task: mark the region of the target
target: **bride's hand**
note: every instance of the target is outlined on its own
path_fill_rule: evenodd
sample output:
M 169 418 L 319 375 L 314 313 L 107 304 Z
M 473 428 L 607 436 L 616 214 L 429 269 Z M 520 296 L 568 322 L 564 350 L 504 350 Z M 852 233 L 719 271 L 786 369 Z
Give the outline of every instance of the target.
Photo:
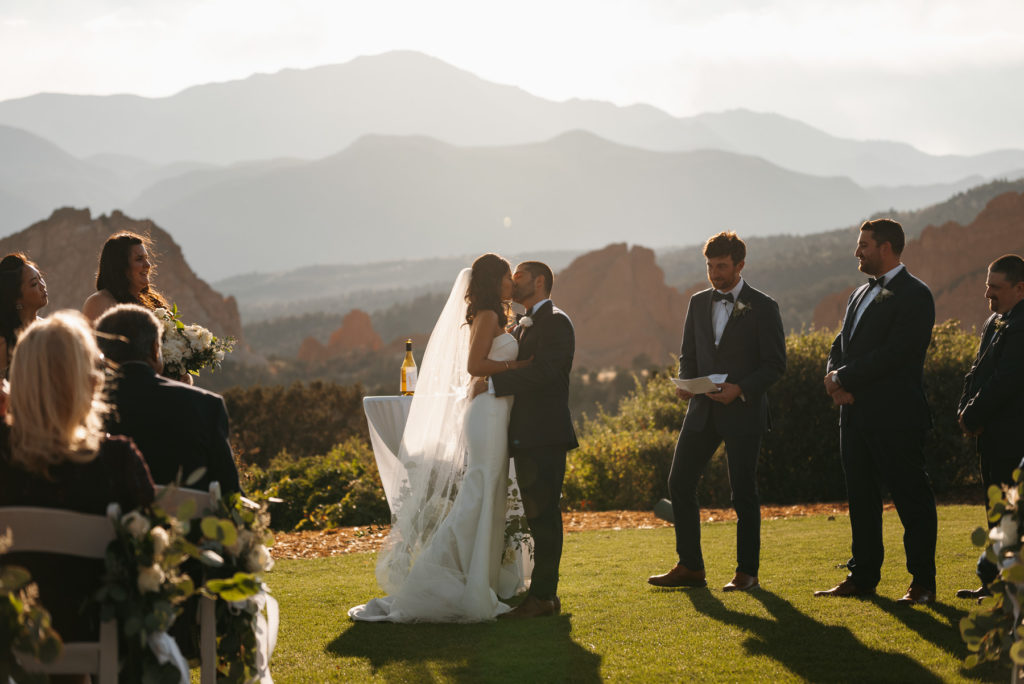
M 529 359 L 510 361 L 509 364 L 509 370 L 524 368 L 528 366 L 532 363 L 534 357 L 532 355 Z

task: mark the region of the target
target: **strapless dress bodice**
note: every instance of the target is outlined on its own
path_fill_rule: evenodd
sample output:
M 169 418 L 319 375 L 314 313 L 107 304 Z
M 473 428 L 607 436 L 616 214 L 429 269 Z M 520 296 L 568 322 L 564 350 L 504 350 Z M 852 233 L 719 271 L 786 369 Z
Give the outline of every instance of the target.
M 494 338 L 488 358 L 495 361 L 507 361 L 516 360 L 518 353 L 518 343 L 514 336 L 509 333 L 504 333 Z

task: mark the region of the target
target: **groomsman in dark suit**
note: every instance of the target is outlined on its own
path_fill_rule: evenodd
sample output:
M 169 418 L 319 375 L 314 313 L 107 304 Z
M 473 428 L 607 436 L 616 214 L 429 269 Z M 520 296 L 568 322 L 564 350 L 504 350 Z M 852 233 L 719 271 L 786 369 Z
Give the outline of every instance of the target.
M 97 339 L 106 358 L 119 363 L 119 370 L 111 400 L 114 407 L 107 428 L 110 433 L 130 436 L 141 451 L 157 484 L 168 484 L 176 481 L 180 472 L 182 481 L 201 466 L 206 472 L 192 487 L 206 489 L 211 481 L 218 481 L 224 494 L 240 491 L 239 480 L 228 437 L 228 417 L 224 401 L 219 395 L 161 376 L 161 324 L 146 308 L 123 303 L 107 311 L 96 321 L 96 330 L 108 334 Z
M 834 341 L 826 364 L 825 390 L 840 409 L 840 451 L 848 493 L 852 540 L 852 557 L 848 563 L 849 577 L 832 589 L 815 592 L 816 596 L 858 596 L 874 594 L 883 560 L 882 517 L 882 490 L 887 486 L 905 529 L 904 546 L 912 582 L 899 603 L 918 604 L 934 602 L 935 596 L 936 505 L 924 464 L 923 442 L 932 421 L 923 388 L 923 368 L 935 318 L 934 301 L 928 286 L 910 274 L 900 260 L 906 239 L 900 224 L 887 218 L 862 223 L 856 251 L 860 270 L 872 277 L 850 296 L 842 329 Z
M 669 486 L 674 518 L 678 564 L 665 574 L 650 577 L 647 582 L 660 587 L 706 586 L 706 575 L 700 540 L 700 525 L 697 487 L 701 474 L 720 444 L 725 443 L 733 506 L 737 514 L 737 565 L 733 579 L 724 587 L 724 591 L 747 590 L 759 585 L 760 513 L 756 474 L 762 434 L 770 423 L 766 390 L 786 372 L 785 336 L 777 302 L 744 282 L 741 276 L 747 250 L 743 242 L 734 232 L 723 232 L 708 239 L 704 249 L 709 280 L 713 287 L 691 296 L 686 316 L 680 358 L 679 378 L 688 379 L 717 374 L 728 374 L 716 393 L 694 395 L 679 388 L 676 395 L 689 402 L 670 471 Z
M 1023 465 L 1024 447 L 1020 434 L 1021 422 L 1024 417 L 1024 258 L 1010 254 L 995 260 L 988 268 L 985 296 L 993 313 L 985 324 L 977 356 L 965 379 L 958 407 L 958 421 L 965 435 L 976 437 L 984 488 L 1013 484 L 1012 472 Z M 998 575 L 999 569 L 982 554 L 977 565 L 977 573 L 982 583 L 979 589 L 960 589 L 956 594 L 958 598 L 979 599 L 992 594 L 987 587 Z
M 534 541 L 534 564 L 528 596 L 515 609 L 500 617 L 514 619 L 556 615 L 561 611 L 557 592 L 563 537 L 561 511 L 559 506 L 566 465 L 566 453 L 578 446 L 568 404 L 569 380 L 575 348 L 574 328 L 568 316 L 554 305 L 550 298 L 553 282 L 552 270 L 542 262 L 528 261 L 518 265 L 514 275 L 514 300 L 526 308 L 526 315 L 520 318 L 513 332 L 519 342 L 518 359 L 532 359 L 531 364 L 490 377 L 490 387 L 497 396 L 515 396 L 509 422 L 509 450 L 514 462 L 525 513 Z M 485 382 L 475 388 L 475 394 L 489 389 Z

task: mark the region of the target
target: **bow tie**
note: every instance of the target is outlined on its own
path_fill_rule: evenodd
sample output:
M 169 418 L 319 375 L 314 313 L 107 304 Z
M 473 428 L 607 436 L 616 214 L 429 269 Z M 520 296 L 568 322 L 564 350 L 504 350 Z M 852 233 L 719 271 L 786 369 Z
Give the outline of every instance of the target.
M 869 290 L 876 285 L 881 288 L 884 284 L 884 275 L 876 278 L 868 278 Z
M 712 298 L 713 302 L 722 301 L 726 301 L 730 303 L 734 303 L 734 298 L 732 293 L 722 293 L 716 290 L 712 294 Z

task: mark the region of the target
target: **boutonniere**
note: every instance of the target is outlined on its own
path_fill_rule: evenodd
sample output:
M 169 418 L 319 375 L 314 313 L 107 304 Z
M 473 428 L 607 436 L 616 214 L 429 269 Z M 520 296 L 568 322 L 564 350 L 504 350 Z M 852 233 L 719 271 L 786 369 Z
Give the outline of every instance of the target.
M 752 310 L 752 306 L 742 301 L 737 300 L 732 311 L 731 318 L 737 318 L 742 316 Z
M 518 325 L 523 328 L 527 328 L 531 327 L 534 323 L 533 319 L 529 315 L 524 315 L 518 320 Z
M 998 333 L 1000 331 L 1004 329 L 1008 324 L 1004 318 L 1000 317 L 994 323 L 994 331 Z
M 881 287 L 878 293 L 875 297 L 874 302 L 880 303 L 892 297 L 894 294 L 891 290 Z

